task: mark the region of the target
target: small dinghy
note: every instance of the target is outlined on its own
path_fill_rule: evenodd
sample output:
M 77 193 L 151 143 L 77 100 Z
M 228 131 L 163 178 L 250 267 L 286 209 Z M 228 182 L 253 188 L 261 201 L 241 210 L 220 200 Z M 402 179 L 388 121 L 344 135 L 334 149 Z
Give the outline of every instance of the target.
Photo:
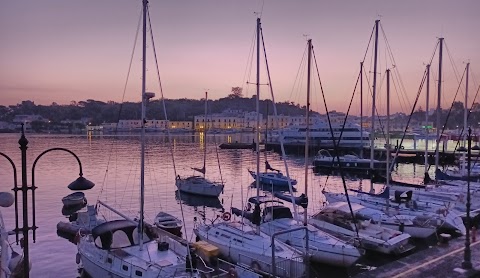
M 85 194 L 82 192 L 75 192 L 73 193 L 68 195 L 62 198 L 62 203 L 63 201 L 64 206 L 68 207 L 69 206 L 81 206 L 87 203 L 86 202 Z
M 155 226 L 170 233 L 180 237 L 182 236 L 181 230 L 182 226 L 182 221 L 168 213 L 164 212 L 159 212 L 155 218 L 154 222 Z

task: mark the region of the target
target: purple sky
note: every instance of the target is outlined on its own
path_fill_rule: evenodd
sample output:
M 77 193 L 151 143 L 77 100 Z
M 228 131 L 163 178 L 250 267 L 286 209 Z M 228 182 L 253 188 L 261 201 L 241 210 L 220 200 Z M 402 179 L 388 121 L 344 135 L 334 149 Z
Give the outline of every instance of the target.
M 255 70 L 251 71 L 251 78 L 244 78 L 255 28 L 256 12 L 263 8 L 262 22 L 275 96 L 278 101 L 293 101 L 305 104 L 305 74 L 296 77 L 305 47 L 305 33 L 313 40 L 322 83 L 330 110 L 346 111 L 375 19 L 380 18 L 410 102 L 414 100 L 425 66 L 433 52 L 438 37 L 444 36 L 449 51 L 461 76 L 466 61 L 470 61 L 473 77 L 470 88 L 472 98 L 480 82 L 480 32 L 480 1 L 473 0 L 457 1 L 444 0 L 366 1 L 294 1 L 274 0 L 258 1 L 192 0 L 162 1 L 150 0 L 154 36 L 165 96 L 169 98 L 201 98 L 205 89 L 209 89 L 209 98 L 219 98 L 227 95 L 232 86 L 244 86 L 244 94 L 251 96 L 255 90 L 252 85 L 246 86 L 245 81 L 254 82 Z M 141 6 L 141 0 L 84 0 L 80 1 L 50 0 L 3 1 L 0 10 L 0 105 L 10 105 L 28 99 L 40 104 L 58 103 L 63 104 L 88 99 L 121 101 Z M 129 101 L 139 101 L 141 67 L 140 48 L 136 49 L 125 99 Z M 458 84 L 445 49 L 444 62 L 444 107 L 450 104 Z M 386 59 L 385 40 L 380 35 L 379 76 L 379 103 L 383 104 L 385 97 L 384 70 L 392 64 Z M 150 45 L 148 49 L 148 89 L 160 95 Z M 314 110 L 324 111 L 316 77 L 312 100 Z M 397 91 L 392 89 L 392 111 L 408 110 L 399 104 Z M 367 70 L 372 69 L 370 50 L 365 61 Z M 432 66 L 435 76 L 438 68 L 436 57 Z M 262 86 L 262 98 L 267 96 L 267 86 Z M 359 106 L 356 100 L 352 113 L 358 113 Z M 434 77 L 431 91 L 436 91 Z M 266 83 L 265 74 L 262 74 L 262 83 Z M 294 82 L 300 82 L 301 86 L 294 86 Z M 435 103 L 432 96 L 431 108 Z

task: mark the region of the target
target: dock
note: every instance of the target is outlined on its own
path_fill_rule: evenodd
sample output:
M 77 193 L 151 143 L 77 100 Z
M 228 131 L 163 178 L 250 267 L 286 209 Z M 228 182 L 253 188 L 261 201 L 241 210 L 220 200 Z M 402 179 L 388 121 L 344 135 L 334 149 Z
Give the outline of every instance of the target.
M 423 164 L 425 160 L 425 150 L 419 149 L 409 149 L 399 148 L 399 154 L 396 161 L 399 163 L 418 163 Z M 440 150 L 439 155 L 440 165 L 449 165 L 454 164 L 457 158 L 462 153 L 446 150 Z M 300 155 L 305 153 L 305 143 L 284 143 L 285 152 L 288 154 L 296 154 Z M 333 146 L 329 145 L 324 145 L 314 144 L 308 147 L 310 154 L 315 154 L 322 149 L 327 149 L 333 155 L 334 153 Z M 341 146 L 337 148 L 340 155 L 347 154 L 353 152 L 359 155 L 361 147 L 351 146 Z M 267 142 L 265 145 L 265 149 L 279 153 L 281 153 L 281 148 L 280 143 L 274 142 Z M 386 148 L 374 148 L 374 155 L 375 159 L 384 160 L 386 157 Z M 435 159 L 435 151 L 430 150 L 427 154 L 429 163 L 433 164 Z M 363 150 L 364 157 L 370 154 L 370 147 L 364 147 Z M 396 148 L 392 148 L 391 152 L 393 156 L 397 150 Z M 472 153 L 472 157 L 476 157 L 480 154 L 476 152 Z
M 439 243 L 436 245 L 408 256 L 379 267 L 375 269 L 355 275 L 354 278 L 434 278 L 469 277 L 480 277 L 480 239 L 475 242 L 471 242 L 470 246 L 471 252 L 471 260 L 473 269 L 469 271 L 462 270 L 462 263 L 464 259 L 465 237 L 463 236 L 451 240 L 447 243 Z

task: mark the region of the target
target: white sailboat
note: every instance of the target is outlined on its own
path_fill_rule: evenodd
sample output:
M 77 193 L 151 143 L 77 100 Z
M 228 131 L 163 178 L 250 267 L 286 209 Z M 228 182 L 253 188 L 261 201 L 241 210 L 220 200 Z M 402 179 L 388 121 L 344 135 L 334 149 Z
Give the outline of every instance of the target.
M 211 244 L 219 248 L 221 254 L 235 263 L 240 264 L 247 265 L 260 272 L 268 274 L 274 273 L 281 277 L 300 277 L 304 274 L 305 268 L 303 259 L 299 253 L 287 245 L 261 232 L 257 225 L 256 229 L 242 222 L 230 222 L 231 213 L 227 212 L 222 216 L 223 221 L 216 223 L 213 220 L 212 224 L 199 224 L 194 228 L 194 232 L 200 240 L 206 241 Z M 260 18 L 257 18 L 257 104 L 257 127 L 259 126 L 259 91 L 260 79 L 259 71 L 260 35 Z M 258 224 L 260 209 L 257 205 L 254 210 L 257 220 L 251 221 Z M 259 145 L 257 139 L 257 173 L 259 172 Z M 256 128 L 256 135 L 259 139 L 259 130 Z M 259 191 L 258 185 L 260 180 L 257 180 L 257 196 Z M 275 266 L 271 261 L 275 260 Z
M 13 250 L 10 245 L 8 240 L 9 232 L 6 228 L 1 211 L 0 212 L 0 278 L 20 277 L 23 272 L 23 256 Z M 14 198 L 12 194 L 8 192 L 0 192 L 0 207 L 10 207 L 14 202 Z
M 350 209 L 346 202 L 331 203 L 309 219 L 309 223 L 315 227 L 346 240 L 353 240 L 358 239 L 360 247 L 377 252 L 387 254 L 401 254 L 411 250 L 415 247 L 409 243 L 411 236 L 407 233 L 402 232 L 388 228 L 372 223 L 370 219 L 363 219 L 356 217 L 352 220 Z M 354 212 L 356 207 L 361 205 L 356 204 L 352 204 L 352 209 Z
M 261 231 L 271 236 L 279 232 L 285 232 L 292 229 L 303 227 L 307 227 L 309 252 L 313 261 L 337 266 L 348 267 L 352 265 L 362 256 L 362 252 L 352 245 L 344 241 L 307 224 L 307 204 L 304 205 L 305 220 L 302 224 L 298 219 L 294 219 L 289 208 L 283 206 L 281 202 L 277 202 L 276 204 L 266 205 L 263 210 L 262 222 L 259 227 Z M 308 191 L 308 173 L 309 169 L 308 165 L 309 137 L 309 122 L 310 117 L 309 113 L 310 105 L 310 81 L 312 53 L 312 45 L 311 40 L 308 40 L 308 58 L 307 81 L 307 96 L 306 119 L 307 123 L 305 141 L 305 199 Z M 305 230 L 298 230 L 278 235 L 278 239 L 286 243 L 300 251 L 305 249 Z M 250 201 L 256 205 L 265 204 L 272 204 L 268 200 L 265 202 L 258 198 L 257 199 L 251 198 Z M 295 207 L 295 202 L 292 201 Z
M 194 170 L 199 172 L 203 174 L 203 176 L 197 176 L 195 175 L 184 178 L 182 178 L 179 176 L 176 177 L 176 185 L 179 191 L 185 193 L 203 196 L 212 197 L 217 197 L 223 192 L 224 186 L 223 181 L 222 183 L 214 182 L 209 180 L 205 177 L 206 169 L 206 146 L 207 137 L 206 139 L 207 127 L 207 103 L 208 95 L 205 91 L 205 108 L 204 127 L 203 132 L 204 136 L 203 145 L 204 152 L 203 163 L 203 168 L 191 168 Z
M 153 231 L 144 224 L 144 207 L 145 147 L 145 131 L 146 103 L 149 98 L 153 97 L 153 93 L 145 93 L 145 86 L 146 78 L 145 74 L 146 68 L 145 60 L 146 54 L 146 30 L 148 14 L 148 7 L 147 0 L 143 0 L 143 37 L 142 82 L 142 112 L 141 155 L 140 210 L 139 220 L 135 221 L 127 218 L 125 219 L 108 221 L 95 227 L 89 235 L 82 236 L 79 241 L 77 259 L 81 260 L 84 269 L 92 278 L 115 277 L 123 278 L 138 277 L 200 277 L 199 272 L 192 272 L 191 265 L 185 261 L 190 255 L 189 249 L 181 243 L 169 238 L 153 239 Z M 109 208 L 120 215 L 125 216 L 111 208 Z

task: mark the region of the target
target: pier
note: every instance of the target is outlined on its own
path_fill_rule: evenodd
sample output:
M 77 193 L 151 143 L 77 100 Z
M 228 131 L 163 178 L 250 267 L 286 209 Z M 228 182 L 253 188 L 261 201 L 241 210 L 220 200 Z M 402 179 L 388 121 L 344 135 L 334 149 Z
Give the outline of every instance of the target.
M 454 277 L 480 277 L 480 240 L 470 243 L 471 255 L 471 260 L 473 269 L 468 271 L 462 269 L 462 263 L 464 259 L 465 237 L 463 236 L 451 240 L 447 243 L 438 243 L 437 245 L 384 265 L 372 270 L 355 275 L 354 278 L 416 278 L 428 278 L 433 277 L 438 278 L 443 277 L 447 278 Z
M 409 149 L 399 148 L 399 154 L 396 161 L 400 163 L 424 163 L 425 159 L 425 150 L 419 149 Z M 461 153 L 443 149 L 439 151 L 440 159 L 440 163 L 443 165 L 447 165 L 454 164 L 457 156 L 461 156 Z M 286 153 L 291 154 L 304 154 L 305 150 L 305 144 L 300 142 L 298 143 L 283 143 Z M 333 146 L 327 145 L 314 144 L 309 147 L 310 153 L 316 153 L 322 149 L 327 149 L 333 156 L 334 152 Z M 357 147 L 342 146 L 337 148 L 340 155 L 352 152 L 359 154 L 361 149 Z M 265 143 L 265 149 L 280 153 L 281 153 L 281 148 L 280 143 L 272 142 Z M 386 157 L 386 148 L 375 148 L 374 153 L 375 159 L 384 160 Z M 434 163 L 435 151 L 431 149 L 428 153 L 428 158 L 430 164 Z M 364 147 L 363 150 L 364 156 L 370 153 L 370 147 Z M 394 147 L 391 151 L 392 155 L 398 150 Z M 472 154 L 472 158 L 478 156 L 478 154 Z

